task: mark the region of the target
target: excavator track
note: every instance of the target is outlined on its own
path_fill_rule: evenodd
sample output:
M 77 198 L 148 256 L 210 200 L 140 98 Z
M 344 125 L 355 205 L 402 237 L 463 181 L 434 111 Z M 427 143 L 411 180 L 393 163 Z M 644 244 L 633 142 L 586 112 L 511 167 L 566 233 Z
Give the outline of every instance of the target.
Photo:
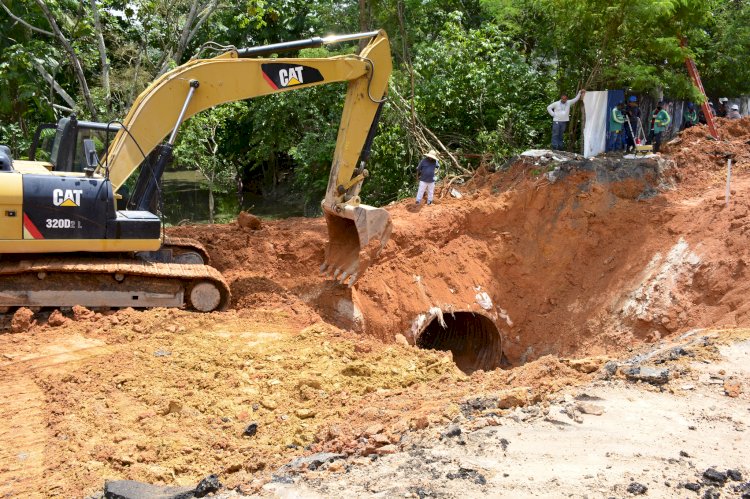
M 210 258 L 207 250 L 201 243 L 194 239 L 168 236 L 165 236 L 161 247 L 170 249 L 172 251 L 174 260 L 180 263 L 195 263 L 189 260 L 190 256 L 197 254 L 205 265 L 210 265 Z
M 230 290 L 222 275 L 214 267 L 198 264 L 163 263 L 124 258 L 104 258 L 58 256 L 53 258 L 27 259 L 0 261 L 0 307 L 28 306 L 33 307 L 55 307 L 81 305 L 89 307 L 138 308 L 165 307 L 184 307 L 203 312 L 226 309 L 230 300 Z

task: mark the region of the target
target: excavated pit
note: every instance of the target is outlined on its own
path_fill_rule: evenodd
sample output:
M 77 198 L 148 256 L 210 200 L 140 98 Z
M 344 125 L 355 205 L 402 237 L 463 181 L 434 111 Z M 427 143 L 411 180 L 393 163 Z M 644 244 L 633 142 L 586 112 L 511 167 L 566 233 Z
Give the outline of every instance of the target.
M 481 314 L 470 312 L 453 312 L 455 313 L 434 316 L 417 335 L 416 344 L 419 348 L 452 352 L 453 359 L 459 369 L 468 374 L 478 370 L 490 371 L 500 366 L 502 362 L 502 344 L 500 331 L 491 319 Z
M 620 314 L 620 302 L 626 300 L 639 274 L 654 256 L 655 247 L 642 244 L 656 233 L 656 227 L 646 233 L 640 221 L 651 217 L 653 200 L 671 184 L 663 161 L 652 158 L 629 160 L 609 158 L 590 160 L 574 155 L 545 153 L 518 158 L 506 171 L 478 176 L 461 189 L 470 194 L 462 199 L 443 197 L 431 207 L 416 207 L 407 201 L 389 208 L 394 230 L 389 243 L 352 289 L 340 287 L 317 275 L 328 237 L 324 221 L 291 219 L 265 225 L 261 231 L 211 227 L 174 228 L 172 233 L 200 239 L 210 250 L 214 263 L 232 284 L 233 308 L 280 308 L 307 316 L 311 312 L 336 326 L 393 343 L 401 337 L 418 348 L 451 351 L 458 367 L 465 372 L 519 366 L 546 355 L 571 356 L 594 353 L 629 342 L 633 335 L 642 336 L 655 329 L 666 332 L 659 316 L 648 323 Z M 616 291 L 607 282 L 619 282 L 623 289 Z
M 712 186 L 721 166 L 693 163 L 694 146 L 685 160 L 673 160 L 668 156 L 628 159 L 611 156 L 589 159 L 569 154 L 541 152 L 518 158 L 496 173 L 481 172 L 460 187 L 461 199 L 439 194 L 433 206 L 416 207 L 410 199 L 387 207 L 394 225 L 391 240 L 352 289 L 340 288 L 316 274 L 328 240 L 324 220 L 291 219 L 265 224 L 260 231 L 248 231 L 234 225 L 175 228 L 170 233 L 202 240 L 232 288 L 232 309 L 282 310 L 291 317 L 316 318 L 387 343 L 405 342 L 417 347 L 451 350 L 464 371 L 522 365 L 548 355 L 563 357 L 604 355 L 692 328 L 718 323 L 743 325 L 750 322 L 750 306 L 745 297 L 750 228 L 749 203 L 740 184 L 747 160 L 737 160 L 737 193 L 728 209 L 716 193 L 707 194 L 706 186 Z M 450 323 L 440 327 L 432 312 L 440 310 Z M 682 138 L 694 142 L 700 138 L 700 129 Z M 737 149 L 746 148 L 747 133 L 737 140 Z M 475 316 L 485 316 L 495 327 L 496 335 L 484 320 Z M 718 231 L 729 238 L 715 238 Z

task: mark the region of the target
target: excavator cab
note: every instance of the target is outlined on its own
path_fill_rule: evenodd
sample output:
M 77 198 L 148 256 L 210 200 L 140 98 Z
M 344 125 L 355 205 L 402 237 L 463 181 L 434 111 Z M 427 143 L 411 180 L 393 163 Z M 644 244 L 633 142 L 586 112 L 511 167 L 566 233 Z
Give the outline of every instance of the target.
M 114 138 L 121 128 L 120 124 L 83 121 L 78 121 L 74 114 L 59 120 L 56 124 L 46 123 L 39 126 L 36 131 L 29 152 L 29 161 L 47 161 L 51 166 L 53 171 L 60 172 L 68 172 L 85 173 L 90 166 L 91 155 L 86 153 L 86 140 L 94 145 L 97 157 L 102 157 L 106 152 L 106 147 Z M 55 129 L 54 135 L 44 131 Z

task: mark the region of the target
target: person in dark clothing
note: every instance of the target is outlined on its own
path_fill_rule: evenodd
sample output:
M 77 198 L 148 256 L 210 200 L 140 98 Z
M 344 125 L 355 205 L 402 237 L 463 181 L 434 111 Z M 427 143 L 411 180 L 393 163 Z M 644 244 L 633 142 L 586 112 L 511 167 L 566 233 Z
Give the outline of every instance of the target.
M 439 158 L 435 150 L 430 150 L 419 163 L 417 170 L 419 181 L 419 185 L 416 200 L 417 205 L 421 204 L 422 199 L 424 196 L 426 190 L 427 193 L 427 204 L 431 205 L 433 200 L 436 172 L 439 167 Z
M 654 135 L 653 150 L 655 153 L 659 153 L 662 140 L 663 134 L 668 128 L 671 121 L 671 117 L 665 108 L 665 104 L 662 102 L 658 102 L 656 110 L 656 114 L 654 117 L 654 124 L 653 131 Z
M 694 104 L 691 102 L 689 102 L 686 109 L 683 113 L 683 117 L 682 130 L 689 128 L 698 124 L 699 120 L 697 111 Z
M 726 117 L 728 113 L 727 105 L 728 101 L 728 98 L 724 97 L 720 97 L 722 98 L 719 98 L 719 103 L 717 113 L 716 115 L 719 117 Z
M 649 127 L 649 132 L 647 138 L 647 144 L 654 144 L 654 130 L 656 117 L 659 111 L 658 107 L 653 110 L 650 118 Z
M 624 112 L 626 119 L 624 128 L 625 132 L 625 150 L 626 154 L 635 151 L 636 142 L 635 139 L 638 138 L 641 114 L 636 95 L 631 95 L 628 100 L 628 104 Z

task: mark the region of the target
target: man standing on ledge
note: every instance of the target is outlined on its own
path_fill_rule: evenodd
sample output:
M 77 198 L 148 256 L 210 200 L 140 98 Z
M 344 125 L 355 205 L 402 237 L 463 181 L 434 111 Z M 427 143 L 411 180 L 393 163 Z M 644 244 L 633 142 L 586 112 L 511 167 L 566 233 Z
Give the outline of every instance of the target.
M 419 184 L 416 200 L 416 204 L 420 205 L 426 190 L 427 194 L 427 204 L 431 205 L 433 201 L 434 190 L 436 177 L 436 171 L 439 167 L 439 158 L 436 150 L 429 150 L 420 162 L 417 169 Z
M 574 99 L 568 100 L 567 94 L 562 94 L 560 100 L 552 103 L 547 108 L 548 113 L 553 117 L 552 138 L 552 150 L 564 150 L 564 142 L 563 137 L 569 121 L 570 108 L 574 104 L 585 94 L 585 90 L 581 90 Z

